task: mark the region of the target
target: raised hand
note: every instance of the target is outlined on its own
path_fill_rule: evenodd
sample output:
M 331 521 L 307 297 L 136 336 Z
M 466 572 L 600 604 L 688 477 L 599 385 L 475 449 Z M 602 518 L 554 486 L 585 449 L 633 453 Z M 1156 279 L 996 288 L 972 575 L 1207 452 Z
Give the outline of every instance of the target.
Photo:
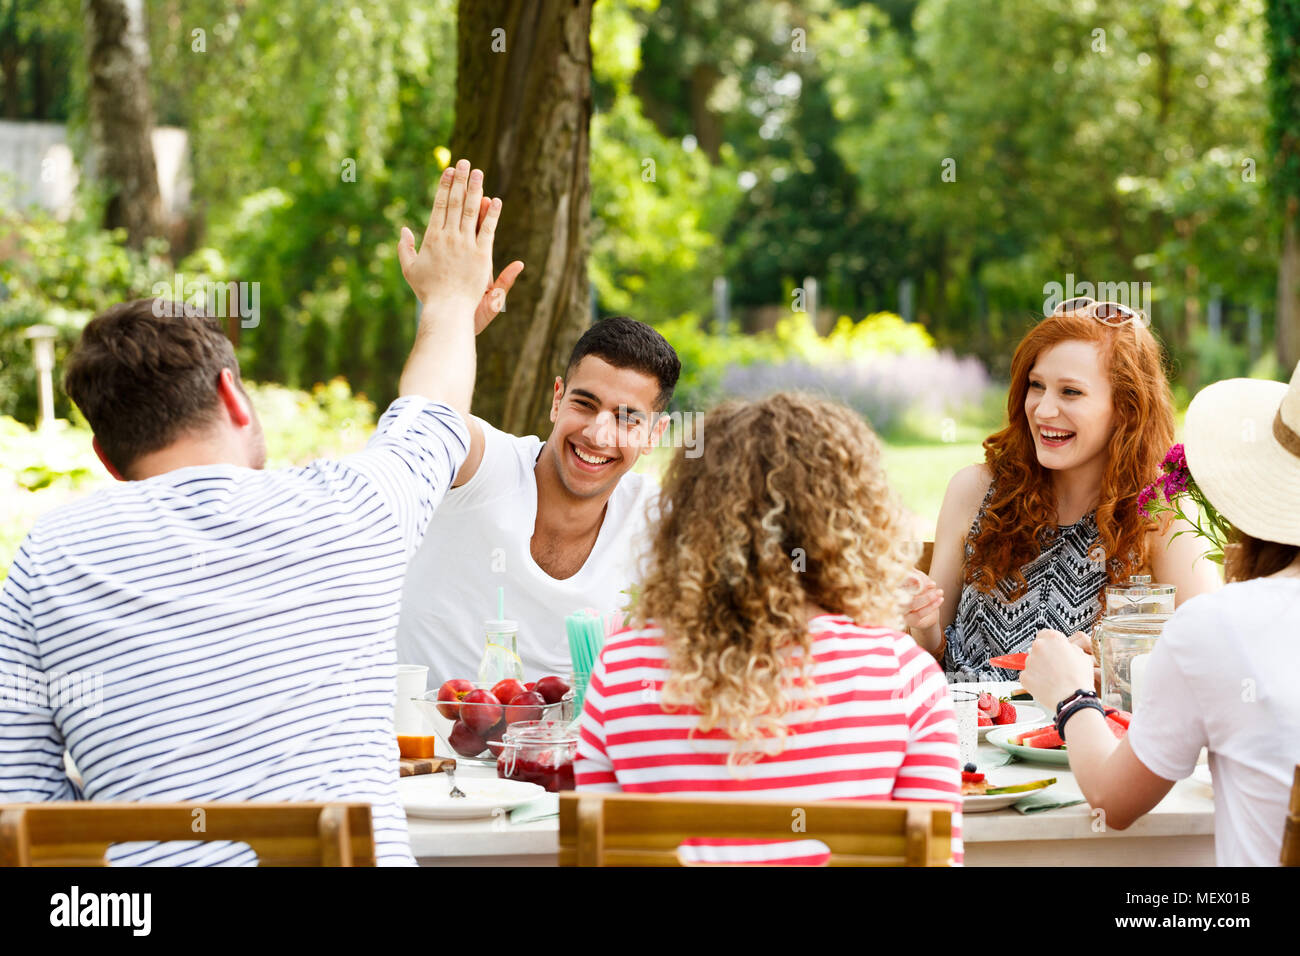
M 523 261 L 515 260 L 504 268 L 494 283 L 486 290 L 475 311 L 475 335 L 481 333 L 504 307 L 506 295 L 524 268 Z
M 504 310 L 506 296 L 524 267 L 523 261 L 515 260 L 504 268 L 494 283 L 488 287 L 479 303 L 475 313 L 475 335 L 481 333 L 500 311 Z M 482 197 L 476 225 L 480 228 L 491 206 L 491 201 L 486 197 Z
M 480 322 L 479 307 L 497 285 L 492 282 L 492 244 L 501 206 L 499 198 L 488 201 L 485 210 L 482 188 L 483 174 L 481 170 L 472 170 L 468 161 L 462 159 L 453 167 L 446 169 L 441 177 L 427 227 L 417 253 L 413 233 L 403 226 L 398 246 L 398 256 L 404 277 L 423 304 L 471 301 L 476 305 L 475 320 L 476 332 Z M 501 309 L 489 302 L 486 323 Z M 508 282 L 512 284 L 519 270 L 515 269 Z M 502 274 L 503 279 L 514 266 L 513 262 Z
M 918 570 L 913 570 L 908 576 L 907 585 L 913 593 L 912 599 L 904 611 L 904 622 L 907 627 L 928 630 L 937 626 L 943 602 L 943 592 L 929 576 Z

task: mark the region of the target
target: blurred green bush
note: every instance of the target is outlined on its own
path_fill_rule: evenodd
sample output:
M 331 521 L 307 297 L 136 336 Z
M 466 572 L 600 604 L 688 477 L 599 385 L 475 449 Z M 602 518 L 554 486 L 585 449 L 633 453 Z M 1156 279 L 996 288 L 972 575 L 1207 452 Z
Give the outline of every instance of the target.
M 74 406 L 71 420 L 59 419 L 40 432 L 9 416 L 0 416 L 0 540 L 0 579 L 6 576 L 14 554 L 38 516 L 81 495 L 113 483 L 91 448 L 92 433 Z M 364 396 L 355 394 L 345 379 L 338 378 L 305 392 L 272 384 L 244 383 L 266 435 L 269 469 L 302 465 L 319 458 L 336 458 L 360 450 L 373 432 L 377 408 Z
M 42 324 L 56 328 L 55 367 L 58 371 L 84 325 L 94 314 L 121 301 L 147 296 L 156 281 L 168 281 L 173 271 L 162 255 L 165 245 L 156 244 L 141 252 L 126 248 L 124 230 L 106 231 L 95 226 L 94 202 L 89 202 L 67 221 L 58 221 L 47 213 L 29 209 L 23 216 L 0 214 L 0 413 L 34 425 L 37 412 L 37 385 L 32 363 L 32 348 L 24 333 L 32 326 Z M 66 417 L 71 404 L 56 383 L 55 408 L 57 417 Z
M 864 393 L 875 389 L 890 408 L 889 416 L 873 415 L 877 426 L 901 441 L 915 439 L 917 417 L 934 418 L 925 402 L 935 391 L 935 382 L 918 380 L 901 390 L 887 378 L 891 365 L 914 370 L 918 361 L 928 369 L 957 370 L 957 361 L 936 349 L 935 341 L 924 327 L 888 312 L 877 312 L 857 321 L 841 315 L 828 335 L 819 336 L 808 313 L 793 313 L 777 322 L 772 330 L 751 334 L 724 334 L 707 329 L 693 313 L 656 325 L 678 352 L 683 368 L 672 405 L 678 411 L 704 411 L 728 397 L 750 396 L 780 387 L 820 390 L 860 410 L 879 405 Z M 968 425 L 978 430 L 998 426 L 1002 413 L 1002 390 L 987 387 L 985 375 L 965 368 L 965 387 L 953 391 L 964 407 L 954 417 L 958 427 Z M 921 429 L 933 440 L 944 440 L 937 427 Z M 846 372 L 854 381 L 846 385 Z

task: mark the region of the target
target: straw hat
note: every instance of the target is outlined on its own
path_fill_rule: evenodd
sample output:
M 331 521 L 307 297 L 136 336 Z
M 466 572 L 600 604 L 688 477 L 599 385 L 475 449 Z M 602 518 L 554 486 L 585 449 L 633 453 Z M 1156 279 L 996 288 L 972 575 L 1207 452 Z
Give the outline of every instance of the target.
M 1184 427 L 1184 447 L 1191 476 L 1209 500 L 1239 531 L 1258 539 L 1300 546 L 1300 365 L 1296 367 L 1288 386 L 1278 382 L 1236 378 L 1215 383 L 1200 391 L 1189 406 Z

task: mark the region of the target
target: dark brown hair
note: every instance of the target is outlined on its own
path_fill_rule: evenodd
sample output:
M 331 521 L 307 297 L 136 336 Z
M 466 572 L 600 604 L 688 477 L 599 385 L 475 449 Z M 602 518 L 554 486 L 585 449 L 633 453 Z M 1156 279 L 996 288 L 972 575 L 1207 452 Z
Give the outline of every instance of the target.
M 113 306 L 89 321 L 67 362 L 63 388 L 86 417 L 107 460 L 124 476 L 139 457 L 166 447 L 187 432 L 200 430 L 216 421 L 219 413 L 218 379 L 222 368 L 228 368 L 239 382 L 239 367 L 232 346 L 219 321 L 192 307 L 164 300 L 142 299 Z
M 1228 582 L 1238 582 L 1272 575 L 1291 565 L 1300 555 L 1300 546 L 1286 544 L 1255 538 L 1236 530 L 1225 557 L 1225 577 Z
M 654 377 L 658 382 L 660 389 L 655 401 L 655 411 L 662 411 L 667 408 L 680 374 L 681 364 L 676 352 L 661 334 L 650 326 L 626 316 L 612 316 L 598 321 L 583 334 L 575 345 L 568 362 L 565 374 L 567 380 L 573 369 L 584 356 L 593 355 L 604 360 L 614 367 L 629 369 Z

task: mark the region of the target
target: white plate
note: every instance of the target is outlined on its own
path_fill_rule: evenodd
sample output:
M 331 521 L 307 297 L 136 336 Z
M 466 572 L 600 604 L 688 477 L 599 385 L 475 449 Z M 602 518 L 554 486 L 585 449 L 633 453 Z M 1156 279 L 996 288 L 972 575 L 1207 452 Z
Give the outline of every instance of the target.
M 1014 732 L 1009 724 L 992 728 L 986 737 L 987 742 L 1017 756 L 1020 760 L 1063 766 L 1069 766 L 1069 759 L 1067 750 L 1032 748 L 1011 744 L 1007 738 Z
M 399 796 L 403 806 L 409 816 L 437 819 L 470 819 L 492 817 L 500 812 L 507 812 L 547 792 L 544 788 L 536 784 L 493 777 L 479 777 L 457 774 L 456 784 L 466 794 L 465 798 L 450 798 L 450 780 L 445 773 L 432 773 L 400 778 L 398 784 Z
M 1051 784 L 1046 787 L 1035 790 L 1004 794 L 986 795 L 972 795 L 963 797 L 963 813 L 976 813 L 993 811 L 1009 807 L 1021 799 L 1036 793 L 1044 792 L 1055 784 Z
M 1014 693 L 1021 693 L 1025 691 L 1019 681 L 985 681 L 983 682 L 955 682 L 948 685 L 950 689 L 963 689 L 973 691 L 977 693 L 988 692 L 992 693 L 997 697 L 1009 697 Z
M 1019 701 L 1012 701 L 1017 713 L 1016 721 L 1009 724 L 982 726 L 978 727 L 978 734 L 981 739 L 986 738 L 988 732 L 999 727 L 1018 733 L 1029 729 L 1033 726 L 1040 724 L 1046 726 L 1047 721 L 1045 712 L 1033 702 Z

